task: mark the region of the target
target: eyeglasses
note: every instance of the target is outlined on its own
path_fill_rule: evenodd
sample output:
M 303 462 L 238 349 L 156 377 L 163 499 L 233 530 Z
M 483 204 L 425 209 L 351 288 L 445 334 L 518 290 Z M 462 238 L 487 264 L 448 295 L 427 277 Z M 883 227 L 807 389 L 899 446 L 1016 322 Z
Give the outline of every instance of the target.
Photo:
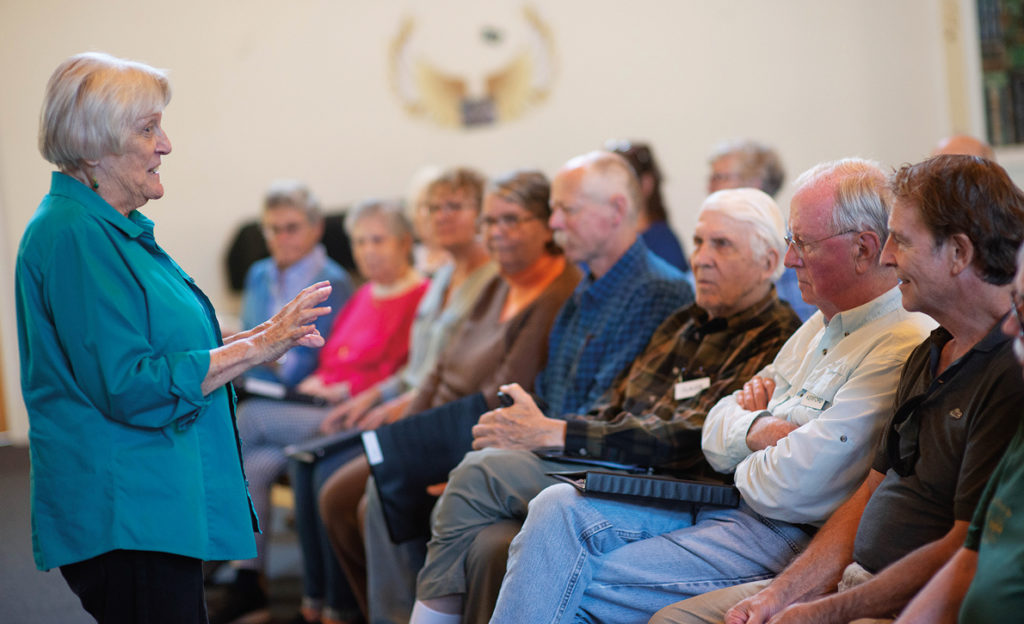
M 500 226 L 502 230 L 514 230 L 524 223 L 539 218 L 533 215 L 504 214 L 497 217 L 485 216 L 480 217 L 477 222 L 480 229 L 485 229 L 496 225 Z
M 263 233 L 265 238 L 269 238 L 284 235 L 290 236 L 294 235 L 304 228 L 308 224 L 304 223 L 294 222 L 281 225 L 265 225 L 262 227 Z
M 1017 318 L 1019 326 L 1019 334 L 1024 337 L 1024 296 L 1014 288 L 1011 292 L 1011 299 Z
M 452 213 L 476 208 L 466 203 L 455 201 L 445 201 L 447 202 L 428 203 L 427 208 L 430 214 L 436 214 L 442 212 Z
M 803 257 L 807 250 L 812 246 L 834 238 L 848 234 L 857 232 L 857 230 L 848 230 L 810 241 L 803 241 L 796 237 L 789 231 L 784 239 L 788 246 L 792 246 L 799 257 Z
M 709 182 L 714 183 L 720 183 L 736 181 L 745 179 L 742 173 L 736 172 L 712 172 L 709 177 Z

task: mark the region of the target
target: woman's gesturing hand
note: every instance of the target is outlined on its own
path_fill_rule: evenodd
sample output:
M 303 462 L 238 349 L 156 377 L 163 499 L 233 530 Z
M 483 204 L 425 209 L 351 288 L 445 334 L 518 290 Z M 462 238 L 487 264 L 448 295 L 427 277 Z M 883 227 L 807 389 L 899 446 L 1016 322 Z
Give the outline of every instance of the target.
M 295 345 L 316 348 L 323 346 L 326 341 L 313 324 L 317 318 L 332 311 L 330 307 L 316 307 L 330 296 L 331 288 L 330 282 L 324 281 L 312 285 L 304 289 L 269 320 L 257 327 L 252 337 L 253 343 L 259 351 L 260 363 L 276 360 Z
M 318 307 L 331 294 L 330 282 L 324 281 L 312 285 L 304 289 L 269 320 L 250 330 L 225 338 L 225 345 L 210 351 L 210 367 L 201 385 L 202 394 L 206 395 L 255 366 L 278 359 L 293 346 L 322 347 L 325 341 L 313 323 L 319 317 L 330 312 L 330 306 Z

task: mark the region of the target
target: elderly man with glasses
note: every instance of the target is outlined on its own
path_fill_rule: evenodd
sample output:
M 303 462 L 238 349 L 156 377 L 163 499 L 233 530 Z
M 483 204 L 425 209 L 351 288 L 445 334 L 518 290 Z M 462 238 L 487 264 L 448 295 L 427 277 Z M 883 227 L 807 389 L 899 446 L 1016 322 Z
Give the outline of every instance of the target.
M 795 269 L 804 299 L 820 308 L 782 348 L 775 360 L 735 393 L 720 400 L 709 412 L 702 431 L 702 450 L 713 469 L 733 474 L 741 499 L 737 509 L 695 505 L 663 508 L 583 495 L 569 485 L 552 485 L 532 501 L 524 527 L 510 549 L 509 565 L 492 622 L 568 622 L 572 621 L 645 622 L 655 611 L 679 599 L 777 574 L 808 542 L 818 526 L 855 491 L 867 473 L 881 432 L 890 415 L 901 366 L 934 325 L 926 316 L 903 310 L 894 269 L 879 262 L 892 200 L 886 176 L 875 163 L 851 159 L 819 165 L 799 177 L 791 208 L 791 241 L 784 262 Z
M 941 325 L 912 353 L 905 366 L 896 392 L 895 413 L 875 454 L 871 471 L 852 497 L 836 510 L 808 547 L 778 578 L 710 593 L 664 609 L 651 621 L 660 624 L 687 622 L 797 622 L 847 622 L 860 618 L 892 618 L 964 542 L 976 504 L 1017 423 L 1024 392 L 1013 350 L 1016 322 L 1009 336 L 1000 329 L 1012 321 L 1010 284 L 1015 272 L 1014 252 L 1024 238 L 1024 195 L 998 165 L 974 156 L 941 156 L 898 170 L 889 181 L 896 200 L 889 221 L 890 236 L 881 254 L 881 264 L 895 268 L 905 308 L 929 315 Z

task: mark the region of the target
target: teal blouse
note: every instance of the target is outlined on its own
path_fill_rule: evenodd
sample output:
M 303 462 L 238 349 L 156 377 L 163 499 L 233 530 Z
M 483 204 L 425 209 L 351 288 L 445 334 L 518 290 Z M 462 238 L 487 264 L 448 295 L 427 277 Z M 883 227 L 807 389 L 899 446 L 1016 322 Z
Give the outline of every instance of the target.
M 214 309 L 195 283 L 154 241 L 153 222 L 136 210 L 126 218 L 81 182 L 55 171 L 50 190 L 26 228 L 17 255 L 16 292 L 22 392 L 29 413 L 33 545 L 37 567 L 44 570 L 79 561 L 116 549 L 157 551 L 210 560 L 248 559 L 256 554 L 252 531 L 258 529 L 243 477 L 231 386 L 222 386 L 204 397 L 200 386 L 209 368 L 210 350 L 222 344 Z

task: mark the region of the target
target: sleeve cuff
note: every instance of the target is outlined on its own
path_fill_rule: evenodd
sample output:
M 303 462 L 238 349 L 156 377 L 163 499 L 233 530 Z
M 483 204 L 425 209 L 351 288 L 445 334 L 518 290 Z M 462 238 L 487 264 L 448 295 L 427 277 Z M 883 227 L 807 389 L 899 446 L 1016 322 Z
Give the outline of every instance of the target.
M 405 385 L 399 375 L 394 375 L 379 384 L 378 388 L 380 392 L 380 403 L 386 402 L 398 397 L 404 392 Z
M 209 404 L 210 398 L 202 394 L 202 383 L 209 371 L 210 365 L 210 352 L 206 350 L 197 350 L 188 352 L 171 354 L 167 359 L 170 375 L 172 393 L 180 397 L 192 405 L 202 408 Z
M 603 452 L 603 436 L 590 435 L 592 430 L 597 428 L 590 426 L 594 423 L 579 419 L 567 420 L 565 444 L 565 454 L 583 457 L 601 457 Z
M 746 412 L 737 416 L 729 426 L 727 434 L 726 452 L 734 465 L 737 464 L 749 455 L 751 451 L 746 442 L 746 438 L 750 428 L 757 419 L 762 417 L 771 415 L 770 411 L 764 410 L 754 412 Z

